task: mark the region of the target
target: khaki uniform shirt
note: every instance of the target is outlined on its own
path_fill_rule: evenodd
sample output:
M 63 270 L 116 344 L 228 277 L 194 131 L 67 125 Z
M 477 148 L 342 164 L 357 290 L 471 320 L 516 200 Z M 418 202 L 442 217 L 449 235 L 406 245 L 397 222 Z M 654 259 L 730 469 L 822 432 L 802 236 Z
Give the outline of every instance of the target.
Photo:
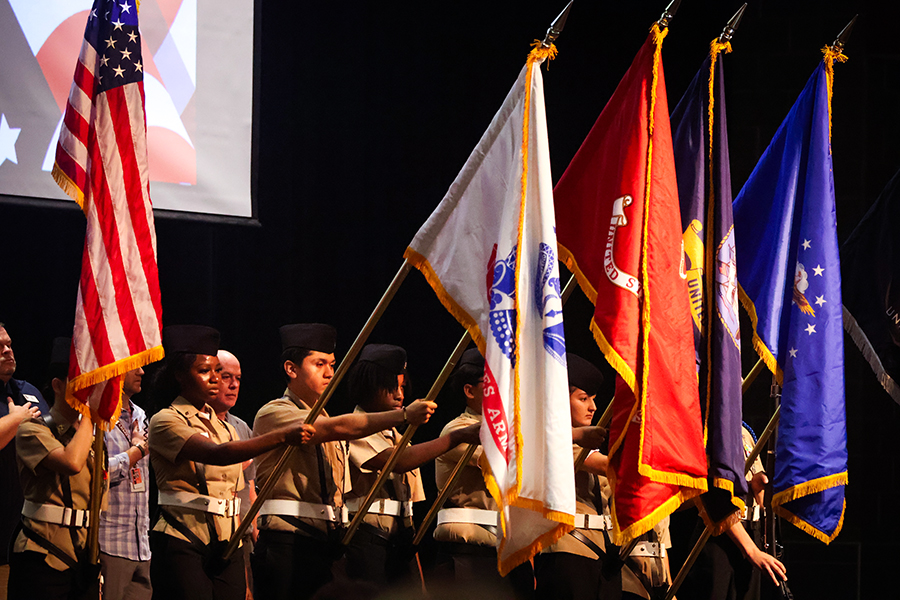
M 350 441 L 349 446 L 350 470 L 353 491 L 347 495 L 347 501 L 357 497 L 361 503 L 374 485 L 380 471 L 365 469 L 364 464 L 385 450 L 392 450 L 402 437 L 395 428 L 375 433 L 365 438 Z M 418 502 L 426 499 L 419 469 L 417 468 L 404 473 L 392 473 L 377 494 L 376 499 Z M 413 527 L 412 517 L 403 518 L 387 515 L 367 514 L 362 521 L 392 534 L 402 527 Z M 357 413 L 366 412 L 357 406 L 353 412 Z
M 160 411 L 151 418 L 149 430 L 149 452 L 159 491 L 177 491 L 208 495 L 219 499 L 232 500 L 244 484 L 241 463 L 225 466 L 205 465 L 187 460 L 179 460 L 178 456 L 187 440 L 198 433 L 217 444 L 240 440 L 232 425 L 220 420 L 208 403 L 200 411 L 184 398 L 179 396 L 170 406 Z M 166 511 L 181 522 L 205 544 L 210 542 L 209 519 L 213 522 L 218 540 L 227 541 L 237 526 L 237 517 L 228 517 L 180 506 L 164 506 Z M 163 518 L 159 518 L 152 529 L 185 541 L 189 541 Z M 200 476 L 205 479 L 208 493 L 204 494 L 198 484 Z
M 584 470 L 580 470 L 575 474 L 576 514 L 588 514 L 592 515 L 609 514 L 608 501 L 611 491 L 607 478 L 590 473 Z M 558 552 L 564 552 L 586 557 L 592 559 L 599 559 L 598 555 L 587 546 L 567 533 L 555 543 L 542 551 L 547 553 Z M 605 550 L 605 539 L 603 531 L 577 528 L 577 531 L 589 539 L 601 549 Z M 573 444 L 573 465 L 581 451 L 581 447 Z
M 316 504 L 326 504 L 335 508 L 336 514 L 344 504 L 344 493 L 350 490 L 349 469 L 345 445 L 341 442 L 327 442 L 319 445 L 300 445 L 292 452 L 288 467 L 274 488 L 271 498 L 298 501 Z M 254 435 L 261 435 L 292 423 L 305 420 L 311 408 L 291 391 L 286 389 L 284 397 L 269 402 L 260 409 L 254 422 Z M 256 462 L 258 487 L 264 487 L 283 452 L 282 447 L 258 456 Z M 261 515 L 258 520 L 259 529 L 293 532 L 308 535 L 276 515 Z M 328 521 L 302 518 L 302 521 L 324 532 L 328 532 Z M 324 491 L 319 478 L 318 453 L 321 453 L 325 478 Z M 323 410 L 322 417 L 329 417 Z
M 484 451 L 479 446 L 469 464 L 465 466 L 454 488 L 450 494 L 444 508 L 471 508 L 498 511 L 497 505 L 486 488 L 478 461 Z M 496 535 L 480 525 L 463 523 L 445 523 L 437 526 L 433 535 L 436 541 L 467 543 L 479 545 L 496 546 L 498 541 Z M 443 489 L 452 471 L 466 451 L 467 444 L 462 444 L 435 459 L 435 476 L 438 489 Z M 481 423 L 482 415 L 476 414 L 467 408 L 465 412 L 444 427 L 441 436 L 447 435 L 452 431 L 464 428 L 475 423 Z
M 72 423 L 65 419 L 55 407 L 49 411 L 54 423 L 52 431 L 42 419 L 32 419 L 24 422 L 19 426 L 16 436 L 16 450 L 19 474 L 25 499 L 37 503 L 65 507 L 62 489 L 62 480 L 65 476 L 49 469 L 40 463 L 54 450 L 64 448 L 71 442 L 76 430 Z M 24 523 L 39 535 L 77 561 L 76 553 L 69 528 L 23 517 Z M 68 477 L 72 498 L 72 508 L 79 510 L 89 510 L 91 484 L 93 469 L 93 449 L 79 474 Z M 14 543 L 13 552 L 30 551 L 46 555 L 45 563 L 59 572 L 70 567 L 20 532 Z M 87 545 L 87 528 L 74 528 L 79 551 Z M 101 508 L 106 508 L 107 485 L 104 481 Z
M 641 570 L 654 587 L 660 586 L 664 584 L 671 584 L 672 579 L 668 557 L 668 552 L 665 557 L 630 557 L 640 565 Z M 630 592 L 649 600 L 649 594 L 640 581 L 634 574 L 628 565 L 622 568 L 622 591 Z M 669 517 L 667 516 L 654 526 L 655 536 L 650 536 L 649 532 L 638 539 L 656 541 L 667 549 L 672 547 L 669 526 Z

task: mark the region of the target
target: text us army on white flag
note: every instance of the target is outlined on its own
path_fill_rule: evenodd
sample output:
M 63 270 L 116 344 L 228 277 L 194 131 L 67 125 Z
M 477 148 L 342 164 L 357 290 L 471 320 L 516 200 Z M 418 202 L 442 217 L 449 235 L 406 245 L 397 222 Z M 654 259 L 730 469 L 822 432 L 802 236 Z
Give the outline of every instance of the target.
M 572 529 L 575 509 L 574 476 L 563 322 L 546 120 L 540 64 L 555 53 L 554 47 L 533 49 L 510 93 L 440 205 L 420 229 L 405 255 L 425 276 L 446 308 L 467 328 L 486 359 L 481 439 L 484 449 L 482 468 L 486 483 L 501 512 L 502 536 L 498 550 L 498 568 L 503 575 Z

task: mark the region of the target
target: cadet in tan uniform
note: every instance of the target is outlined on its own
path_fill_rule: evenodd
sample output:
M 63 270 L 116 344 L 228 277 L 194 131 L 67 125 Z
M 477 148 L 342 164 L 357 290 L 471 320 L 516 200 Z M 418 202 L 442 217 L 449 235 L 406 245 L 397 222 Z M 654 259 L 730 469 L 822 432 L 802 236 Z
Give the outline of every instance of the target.
M 79 598 L 89 584 L 93 586 L 95 597 L 99 590 L 99 566 L 92 570 L 87 565 L 85 553 L 93 466 L 91 446 L 93 439 L 93 415 L 82 416 L 65 401 L 70 339 L 58 337 L 54 342 L 51 364 L 51 384 L 56 400 L 48 415 L 24 421 L 16 432 L 16 448 L 19 472 L 25 499 L 22 515 L 21 529 L 15 538 L 11 554 L 8 596 L 11 600 L 57 600 Z M 106 484 L 103 488 L 105 502 Z
M 451 578 L 461 588 L 460 593 L 473 593 L 478 590 L 498 600 L 502 598 L 534 598 L 534 578 L 531 562 L 526 562 L 513 569 L 505 578 L 501 578 L 497 569 L 497 552 L 499 519 L 498 506 L 486 488 L 478 462 L 483 450 L 479 448 L 468 465 L 465 466 L 443 509 L 438 514 L 434 538 L 438 543 L 438 570 L 449 569 Z M 484 360 L 478 349 L 470 349 L 464 353 L 450 381 L 452 389 L 465 399 L 467 409 L 443 428 L 442 437 L 481 423 L 484 379 Z M 435 460 L 435 476 L 438 489 L 443 489 L 452 471 L 466 451 L 466 445 L 459 445 Z
M 231 425 L 219 420 L 209 403 L 219 392 L 221 366 L 217 357 L 220 333 L 209 327 L 185 325 L 165 327 L 163 334 L 166 364 L 158 379 L 159 392 L 172 403 L 151 418 L 149 431 L 149 450 L 159 490 L 160 517 L 151 531 L 153 597 L 163 599 L 243 600 L 246 590 L 242 556 L 238 554 L 228 561 L 221 560 L 221 553 L 236 527 L 239 510 L 236 492 L 243 484 L 241 462 L 287 443 L 297 445 L 310 440 L 313 429 L 298 423 L 275 429 L 265 435 L 241 442 Z
M 351 488 L 346 445 L 342 441 L 366 437 L 376 432 L 409 423 L 422 424 L 428 420 L 436 404 L 416 400 L 404 410 L 391 410 L 375 413 L 356 413 L 330 417 L 324 411 L 315 421 L 316 432 L 311 442 L 292 454 L 288 468 L 275 486 L 271 498 L 264 502 L 258 520 L 259 538 L 252 558 L 256 600 L 308 598 L 332 579 L 332 566 L 340 551 L 339 541 L 348 517 L 343 495 Z M 282 361 L 287 383 L 284 396 L 268 403 L 258 412 L 254 424 L 254 433 L 259 436 L 282 424 L 302 422 L 333 376 L 336 333 L 331 326 L 319 324 L 294 324 L 281 327 Z M 282 453 L 270 452 L 257 459 L 257 480 L 260 487 L 265 485 Z
M 683 596 L 703 600 L 748 600 L 759 597 L 761 585 L 760 576 L 764 571 L 777 586 L 779 579 L 787 580 L 785 566 L 778 559 L 760 550 L 753 537 L 758 537 L 760 525 L 760 508 L 763 504 L 764 487 L 768 482 L 761 460 L 757 457 L 746 476 L 750 492 L 747 498 L 745 511 L 726 532 L 726 536 L 713 536 L 707 542 L 681 588 Z M 755 445 L 756 437 L 745 423 L 742 429 L 742 443 L 745 459 L 749 456 Z M 699 535 L 705 526 L 702 520 L 698 520 L 695 537 Z
M 609 539 L 607 531 L 611 528 L 608 503 L 611 488 L 605 475 L 609 459 L 599 452 L 591 452 L 575 477 L 576 505 L 576 529 L 534 557 L 537 597 L 543 599 L 572 600 L 593 600 L 619 597 L 621 592 L 621 578 L 616 570 L 611 575 L 603 570 Z M 603 382 L 602 372 L 592 364 L 579 356 L 569 353 L 567 359 L 572 427 L 591 426 L 596 409 L 595 398 Z M 580 454 L 581 448 L 575 444 L 573 448 L 575 459 Z
M 418 467 L 462 443 L 479 443 L 479 425 L 473 424 L 467 428 L 455 430 L 452 434 L 423 443 L 409 446 L 401 455 L 389 479 L 380 490 L 347 550 L 346 572 L 351 578 L 368 581 L 382 586 L 396 582 L 411 575 L 410 562 L 414 552 L 411 543 L 414 533 L 412 503 L 426 499 Z M 373 343 L 363 348 L 357 363 L 348 375 L 349 396 L 358 403 L 355 413 L 368 413 L 403 409 L 407 354 L 403 347 Z M 347 496 L 347 506 L 352 516 L 366 497 L 401 436 L 397 430 L 392 428 L 350 442 L 350 466 L 352 490 Z

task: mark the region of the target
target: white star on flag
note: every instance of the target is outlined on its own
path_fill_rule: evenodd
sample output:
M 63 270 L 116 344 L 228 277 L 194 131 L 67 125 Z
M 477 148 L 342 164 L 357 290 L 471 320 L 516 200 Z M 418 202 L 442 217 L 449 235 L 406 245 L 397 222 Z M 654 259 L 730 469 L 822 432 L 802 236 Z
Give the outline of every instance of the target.
M 121 9 L 122 7 L 122 12 L 129 13 L 130 15 L 130 11 L 131 5 L 128 4 L 127 0 L 125 1 L 127 2 L 120 4 Z
M 0 114 L 0 166 L 8 159 L 11 162 L 17 164 L 17 157 L 15 145 L 20 132 L 22 128 L 9 128 L 5 114 Z
M 789 351 L 790 356 L 794 359 L 797 355 L 798 350 L 794 348 L 791 348 Z
M 804 250 L 806 250 L 810 248 L 810 242 L 812 241 L 804 239 L 803 243 L 802 244 Z
M 810 324 L 805 328 L 805 332 L 806 330 L 810 336 L 811 334 L 816 333 L 815 326 L 816 325 Z
M 115 30 L 121 30 L 124 23 L 118 20 L 114 22 L 112 22 L 113 26 L 114 24 Z
M 817 265 L 817 267 L 813 268 L 814 274 L 816 276 L 822 276 L 822 274 L 824 270 L 820 265 Z
M 826 301 L 823 296 L 816 296 L 816 298 L 815 303 L 820 306 L 821 306 L 826 303 Z

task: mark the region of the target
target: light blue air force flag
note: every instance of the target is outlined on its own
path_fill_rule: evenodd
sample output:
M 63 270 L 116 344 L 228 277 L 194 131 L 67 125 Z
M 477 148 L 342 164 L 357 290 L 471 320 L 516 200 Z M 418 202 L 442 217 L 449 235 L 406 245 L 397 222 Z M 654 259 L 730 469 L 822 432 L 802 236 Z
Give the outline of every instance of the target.
M 753 345 L 783 387 L 776 453 L 773 505 L 777 513 L 819 540 L 829 544 L 841 530 L 845 506 L 844 487 L 847 482 L 847 464 L 841 291 L 830 139 L 830 114 L 829 81 L 832 57 L 826 56 L 825 62 L 817 68 L 733 204 L 741 300 L 754 322 Z

